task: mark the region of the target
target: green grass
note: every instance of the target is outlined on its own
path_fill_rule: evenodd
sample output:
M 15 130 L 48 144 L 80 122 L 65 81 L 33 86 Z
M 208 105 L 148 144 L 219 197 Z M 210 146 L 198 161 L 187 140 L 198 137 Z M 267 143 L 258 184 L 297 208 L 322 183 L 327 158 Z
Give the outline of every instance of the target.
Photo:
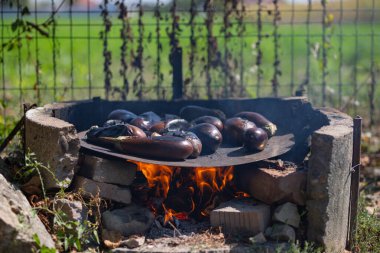
M 8 90 L 2 95 L 2 104 L 8 115 L 14 115 L 20 112 L 20 104 L 25 101 L 43 104 L 55 100 L 83 99 L 98 96 L 104 97 L 103 51 L 103 42 L 98 36 L 103 29 L 101 17 L 93 14 L 88 28 L 86 16 L 75 15 L 72 22 L 75 26 L 70 29 L 68 16 L 58 15 L 56 33 L 57 37 L 56 66 L 56 81 L 54 85 L 53 52 L 53 38 L 38 37 L 38 56 L 40 64 L 40 86 L 36 88 L 36 41 L 23 39 L 21 48 L 4 52 L 4 72 L 0 69 L 0 74 L 5 81 L 0 83 Z M 371 63 L 373 58 L 376 65 L 376 75 L 378 76 L 380 57 L 380 50 L 371 51 L 371 32 L 380 30 L 380 24 L 376 22 L 373 28 L 370 24 L 360 24 L 356 27 L 352 24 L 334 25 L 327 32 L 332 32 L 331 42 L 327 51 L 327 74 L 326 82 L 328 87 L 327 100 L 330 106 L 339 107 L 338 96 L 339 84 L 342 83 L 343 104 L 353 95 L 355 84 L 353 73 L 356 67 L 357 73 L 356 85 L 359 89 L 357 98 L 363 113 L 367 113 L 368 103 L 368 92 L 371 81 Z M 306 70 L 308 47 L 311 53 L 310 59 L 309 92 L 312 102 L 320 105 L 322 86 L 322 45 L 322 24 L 311 24 L 309 28 L 310 36 L 310 47 L 306 44 L 307 27 L 305 23 L 293 25 L 281 24 L 278 29 L 280 46 L 279 51 L 280 67 L 282 74 L 279 78 L 281 96 L 290 96 L 304 80 L 308 74 Z M 243 39 L 232 37 L 226 43 L 220 30 L 223 16 L 215 16 L 214 34 L 218 36 L 218 47 L 223 59 L 225 43 L 236 61 L 236 69 L 232 70 L 238 80 L 242 78 L 249 97 L 256 97 L 257 73 L 256 58 L 257 50 L 254 46 L 257 40 L 257 26 L 254 18 L 247 17 L 246 31 Z M 171 68 L 168 57 L 170 49 L 166 29 L 171 26 L 169 20 L 163 19 L 160 27 L 162 48 L 161 57 L 161 72 L 163 76 L 162 88 L 166 96 L 158 96 L 154 87 L 157 82 L 155 72 L 156 68 L 157 46 L 155 35 L 155 18 L 148 12 L 143 19 L 145 26 L 144 37 L 149 39 L 144 39 L 144 78 L 146 82 L 144 93 L 144 99 L 171 98 Z M 197 17 L 196 36 L 201 36 L 197 41 L 195 72 L 195 81 L 187 86 L 189 96 L 193 85 L 198 87 L 201 98 L 206 98 L 205 76 L 204 72 L 207 43 L 205 38 L 206 30 L 203 17 Z M 262 38 L 261 47 L 263 54 L 261 69 L 263 73 L 260 91 L 260 96 L 271 95 L 271 81 L 273 77 L 274 47 L 273 36 Z M 109 35 L 108 47 L 112 54 L 112 87 L 123 88 L 122 78 L 119 74 L 120 64 L 120 48 L 122 41 L 120 37 L 120 21 L 115 16 L 112 20 L 113 26 Z M 190 29 L 187 23 L 189 16 L 181 15 L 181 30 L 179 42 L 183 49 L 183 66 L 185 79 L 189 77 L 189 42 Z M 137 75 L 137 70 L 131 66 L 131 52 L 136 53 L 138 33 L 137 28 L 137 16 L 130 18 L 134 40 L 128 44 L 128 80 L 131 86 Z M 219 67 L 211 69 L 213 92 L 215 97 L 221 96 L 226 78 L 223 70 Z M 11 31 L 10 26 L 15 17 L 6 17 L 3 42 L 17 33 Z M 264 17 L 263 35 L 273 34 L 272 16 Z M 126 99 L 136 99 L 136 94 L 131 90 Z M 380 36 L 374 36 L 374 47 L 380 43 Z M 119 93 L 113 93 L 110 99 L 120 99 Z M 243 64 L 240 64 L 240 52 L 241 48 L 243 53 Z M 92 88 L 90 95 L 88 78 L 91 78 Z M 236 35 L 236 25 L 231 30 L 233 35 Z M 70 36 L 81 37 L 72 40 L 71 45 Z M 243 77 L 239 76 L 241 66 L 243 70 Z M 340 70 L 340 56 L 342 56 L 342 67 Z M 73 61 L 73 67 L 71 80 L 71 61 Z M 339 33 L 344 35 L 340 41 Z M 360 37 L 354 37 L 357 31 Z M 87 52 L 90 45 L 90 56 Z M 376 97 L 380 96 L 379 88 Z M 92 39 L 88 40 L 89 35 Z

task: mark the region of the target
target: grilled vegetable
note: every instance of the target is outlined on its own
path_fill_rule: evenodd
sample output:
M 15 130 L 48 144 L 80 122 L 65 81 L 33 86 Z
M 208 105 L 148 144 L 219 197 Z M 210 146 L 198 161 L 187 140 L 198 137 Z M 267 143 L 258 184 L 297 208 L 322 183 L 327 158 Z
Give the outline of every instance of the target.
M 129 111 L 121 109 L 118 109 L 113 111 L 108 115 L 107 119 L 110 120 L 120 120 L 124 122 L 128 123 L 135 118 L 137 118 L 137 115 Z
M 139 115 L 139 117 L 141 117 L 151 122 L 151 123 L 155 123 L 161 121 L 160 115 L 159 117 L 156 113 L 155 113 L 151 111 L 147 111 L 149 112 L 145 112 Z
M 103 125 L 103 127 L 107 127 L 117 125 L 121 125 L 125 124 L 125 122 L 120 120 L 107 120 Z
M 87 138 L 91 139 L 95 138 L 104 137 L 110 137 L 129 136 L 133 136 L 143 138 L 141 137 L 146 137 L 146 134 L 139 128 L 135 126 L 127 124 L 117 124 L 119 125 L 115 125 L 106 127 L 92 127 L 86 134 Z
M 154 132 L 160 134 L 162 134 L 164 132 L 166 123 L 164 121 L 160 121 L 156 123 L 155 123 L 150 127 L 149 131 L 153 133 Z
M 213 116 L 219 118 L 223 122 L 226 118 L 225 114 L 221 111 L 216 109 L 211 109 L 199 106 L 195 106 L 189 105 L 191 106 L 186 106 L 181 109 L 180 112 L 180 117 L 187 120 L 187 121 L 191 121 L 202 116 Z
M 164 134 L 166 135 L 180 137 L 181 137 L 191 142 L 193 146 L 193 152 L 190 158 L 195 158 L 199 156 L 202 150 L 202 143 L 200 139 L 192 132 L 177 131 L 174 131 L 170 132 Z
M 132 125 L 136 126 L 145 131 L 149 131 L 150 127 L 151 129 L 152 123 L 152 122 L 142 117 L 138 117 L 134 119 L 129 123 Z
M 155 136 L 151 137 L 142 138 L 132 137 L 122 137 L 116 138 L 104 137 L 100 138 L 105 142 L 112 144 L 116 150 L 124 153 L 143 157 L 154 158 L 162 160 L 183 160 L 189 157 L 193 152 L 193 146 L 189 141 L 185 139 L 180 137 L 168 136 Z
M 258 113 L 246 111 L 247 112 L 241 112 L 235 115 L 235 117 L 240 117 L 244 119 L 246 119 L 254 123 L 259 127 L 263 129 L 267 132 L 269 138 L 276 134 L 277 128 L 275 124 L 274 124 L 262 115 Z
M 268 140 L 268 136 L 266 131 L 265 131 L 261 128 L 251 128 L 246 131 L 244 137 L 244 147 L 249 151 L 260 151 L 264 150 L 267 144 Z
M 224 137 L 227 142 L 235 146 L 239 146 L 243 145 L 244 141 L 244 135 L 245 131 L 252 128 L 256 128 L 256 125 L 250 121 L 243 119 L 239 117 L 235 117 L 228 119 L 225 121 L 224 128 Z
M 211 154 L 215 152 L 222 142 L 223 138 L 222 139 L 222 135 L 219 131 L 214 125 L 207 123 L 202 123 L 200 124 L 195 126 L 189 129 L 189 131 L 194 133 L 201 141 L 202 145 L 202 150 L 201 154 Z
M 172 131 L 186 131 L 190 128 L 191 124 L 187 121 L 183 119 L 175 119 L 167 121 L 165 127 L 165 131 L 169 132 Z
M 199 124 L 204 123 L 208 123 L 213 125 L 218 128 L 218 129 L 221 133 L 223 129 L 223 124 L 221 120 L 219 118 L 212 116 L 203 116 L 198 118 L 197 118 L 192 121 L 192 124 L 196 125 Z

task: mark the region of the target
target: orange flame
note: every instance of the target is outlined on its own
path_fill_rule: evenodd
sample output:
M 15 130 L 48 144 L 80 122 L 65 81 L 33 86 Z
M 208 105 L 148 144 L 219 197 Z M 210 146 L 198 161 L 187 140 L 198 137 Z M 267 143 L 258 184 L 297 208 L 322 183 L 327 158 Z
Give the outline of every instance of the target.
M 141 163 L 142 162 L 136 162 L 138 168 L 143 174 L 146 177 L 149 187 L 155 191 L 155 197 L 166 199 L 168 195 L 169 190 L 172 189 L 175 195 L 184 188 L 188 189 L 186 190 L 187 196 L 190 196 L 188 206 L 191 206 L 191 209 L 185 212 L 178 212 L 162 203 L 162 207 L 165 215 L 164 222 L 172 221 L 174 217 L 178 219 L 188 219 L 190 214 L 194 212 L 197 209 L 202 216 L 208 216 L 210 211 L 217 205 L 216 197 L 233 179 L 233 175 L 234 167 L 202 167 L 187 169 L 176 168 L 167 166 Z M 157 212 L 156 207 L 151 207 L 155 213 Z

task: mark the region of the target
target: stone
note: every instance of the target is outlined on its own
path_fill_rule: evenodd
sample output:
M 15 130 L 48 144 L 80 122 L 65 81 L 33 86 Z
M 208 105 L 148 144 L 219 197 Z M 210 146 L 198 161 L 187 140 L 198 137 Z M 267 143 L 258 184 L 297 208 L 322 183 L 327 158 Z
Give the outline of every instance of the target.
M 88 209 L 89 208 L 85 207 L 81 201 L 76 201 L 65 199 L 58 199 L 54 201 L 54 209 L 62 211 L 66 216 L 67 220 L 71 221 L 75 221 L 81 223 L 85 220 L 87 219 Z
M 54 242 L 42 223 L 29 204 L 26 198 L 21 191 L 12 185 L 0 174 L 0 243 L 0 252 L 4 252 L 21 253 L 37 251 L 37 246 L 35 242 L 34 235 L 37 235 L 40 241 L 41 245 L 44 245 L 49 248 L 55 248 Z
M 29 110 L 26 114 L 25 127 L 25 138 L 26 148 L 35 154 L 37 160 L 45 165 L 50 171 L 41 168 L 41 172 L 45 189 L 47 190 L 59 188 L 67 188 L 70 184 L 73 178 L 79 155 L 80 143 L 74 125 L 59 119 L 53 117 L 53 111 L 46 108 L 39 107 L 39 108 Z
M 120 160 L 110 160 L 88 155 L 85 155 L 81 168 L 79 173 L 85 177 L 89 178 L 94 180 L 94 181 L 127 186 L 131 184 L 135 178 L 136 173 L 137 165 L 132 163 Z
M 353 131 L 351 127 L 340 125 L 322 127 L 313 134 L 311 142 L 311 152 L 309 162 L 309 167 L 307 181 L 307 208 L 308 212 L 307 217 L 308 226 L 307 233 L 307 240 L 315 242 L 324 246 L 327 252 L 342 252 L 346 244 L 349 215 L 350 186 L 351 182 L 351 171 L 352 147 Z
M 275 241 L 294 242 L 296 237 L 295 231 L 291 226 L 284 224 L 275 224 L 271 227 L 267 228 L 267 231 L 266 229 L 265 234 Z
M 20 186 L 20 188 L 27 196 L 35 194 L 35 195 L 39 195 L 42 193 L 41 184 L 41 180 L 39 176 L 40 175 L 34 175 L 29 181 L 24 184 Z
M 107 248 L 112 249 L 119 247 L 123 238 L 123 237 L 120 233 L 116 231 L 112 231 L 102 228 L 102 239 L 104 244 Z
M 263 162 L 261 163 L 254 163 L 236 167 L 235 171 L 236 173 L 236 181 L 240 189 L 248 193 L 253 197 L 267 204 L 290 202 L 299 205 L 305 205 L 306 193 L 305 194 L 306 180 L 306 170 L 301 170 L 297 171 L 295 167 L 288 167 L 283 170 L 279 170 L 271 167 L 268 163 Z
M 133 204 L 132 205 L 122 208 L 104 212 L 102 215 L 102 223 L 104 228 L 111 231 L 115 231 L 121 233 L 121 235 L 126 236 L 137 234 L 141 234 L 145 232 L 149 229 L 152 224 L 154 220 L 154 215 L 149 209 Z
M 254 236 L 249 238 L 249 240 L 252 244 L 261 243 L 265 243 L 267 241 L 263 233 L 262 232 L 258 233 L 258 234 Z
M 127 239 L 122 241 L 120 244 L 121 247 L 126 247 L 132 249 L 139 247 L 143 245 L 145 241 L 145 236 L 132 236 Z
M 255 202 L 251 200 L 230 200 L 232 201 L 225 202 L 210 212 L 210 220 L 211 226 L 216 227 L 221 226 L 225 232 L 236 234 L 243 234 L 252 235 L 256 234 L 260 232 L 264 232 L 270 221 L 270 208 L 268 205 Z
M 288 202 L 284 204 L 277 207 L 274 212 L 273 217 L 273 221 L 276 221 L 284 223 L 292 226 L 296 228 L 300 227 L 299 226 L 300 220 L 300 215 L 299 215 L 297 206 L 292 203 Z
M 259 243 L 251 245 L 251 246 L 247 251 L 243 251 L 243 252 L 262 253 L 285 253 L 294 252 L 292 251 L 291 250 L 291 245 L 288 243 L 268 242 L 264 242 L 266 243 Z
M 76 176 L 73 184 L 75 192 L 83 193 L 87 197 L 93 197 L 99 194 L 99 197 L 106 199 L 111 200 L 125 204 L 131 204 L 131 194 L 130 189 L 124 187 L 120 187 L 116 185 L 98 182 L 80 176 Z

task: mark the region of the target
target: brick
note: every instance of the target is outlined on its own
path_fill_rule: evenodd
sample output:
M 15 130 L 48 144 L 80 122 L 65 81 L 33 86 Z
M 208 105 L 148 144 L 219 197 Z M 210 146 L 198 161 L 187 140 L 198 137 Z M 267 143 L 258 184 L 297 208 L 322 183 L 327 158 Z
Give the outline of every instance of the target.
M 270 221 L 270 207 L 267 205 L 259 203 L 249 200 L 232 200 L 222 204 L 218 207 L 211 211 L 210 218 L 211 225 L 215 227 L 221 226 L 225 232 L 236 234 L 240 234 L 255 235 L 260 232 L 264 232 Z
M 78 192 L 82 192 L 85 196 L 89 197 L 96 196 L 99 192 L 99 196 L 102 198 L 111 200 L 125 204 L 131 204 L 131 193 L 129 188 L 119 186 L 105 183 L 97 182 L 80 176 L 76 176 L 74 183 L 74 191 Z

